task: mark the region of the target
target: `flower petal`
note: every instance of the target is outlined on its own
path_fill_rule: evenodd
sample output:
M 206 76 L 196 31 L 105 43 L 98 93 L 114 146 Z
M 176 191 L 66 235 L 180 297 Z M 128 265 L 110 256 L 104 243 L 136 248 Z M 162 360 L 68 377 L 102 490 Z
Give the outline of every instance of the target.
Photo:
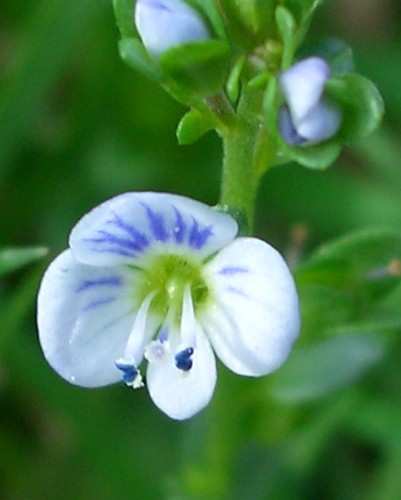
M 300 325 L 298 299 L 294 282 L 288 267 L 279 253 L 263 241 L 252 238 L 239 238 L 220 252 L 207 266 L 205 272 L 215 297 L 214 305 L 205 310 L 199 319 L 217 354 L 226 366 L 238 374 L 252 376 L 260 376 L 274 371 L 285 361 L 299 332 Z
M 208 39 L 209 33 L 203 20 L 197 11 L 181 0 L 138 0 L 136 7 L 135 18 L 135 23 L 144 45 L 149 52 L 156 56 L 173 47 L 189 42 Z
M 72 231 L 70 238 L 70 245 L 75 258 L 80 262 L 95 266 L 127 264 L 141 265 L 149 254 L 153 252 L 167 251 L 197 255 L 202 259 L 212 254 L 234 239 L 238 229 L 235 221 L 230 216 L 219 213 L 208 206 L 188 198 L 175 195 L 147 192 L 142 193 L 128 193 L 115 197 L 94 209 L 81 219 Z
M 322 99 L 316 107 L 312 109 L 304 119 L 296 125 L 297 132 L 301 137 L 305 138 L 308 144 L 316 144 L 324 141 L 334 136 L 338 131 L 341 125 L 342 119 L 342 113 L 338 107 L 323 99 Z
M 312 57 L 299 62 L 280 75 L 280 84 L 290 111 L 294 123 L 296 127 L 319 102 L 323 94 L 325 84 L 330 76 L 330 69 L 327 63 L 323 59 L 316 57 Z
M 130 271 L 126 269 L 94 267 L 80 264 L 74 258 L 71 251 L 67 250 L 55 259 L 46 272 L 41 285 L 38 300 L 38 322 L 40 342 L 46 358 L 55 371 L 68 381 L 81 386 L 92 387 L 107 385 L 120 380 L 121 375 L 113 362 L 124 354 L 126 344 L 134 323 L 135 314 L 132 290 L 136 283 L 138 271 Z
M 202 409 L 209 403 L 214 391 L 216 380 L 216 367 L 214 354 L 208 341 L 203 332 L 198 328 L 196 343 L 196 347 L 192 358 L 193 362 L 192 368 L 187 373 L 177 368 L 173 349 L 161 362 L 149 363 L 147 371 L 147 383 L 150 395 L 155 404 L 170 417 L 177 420 L 183 420 L 191 417 Z

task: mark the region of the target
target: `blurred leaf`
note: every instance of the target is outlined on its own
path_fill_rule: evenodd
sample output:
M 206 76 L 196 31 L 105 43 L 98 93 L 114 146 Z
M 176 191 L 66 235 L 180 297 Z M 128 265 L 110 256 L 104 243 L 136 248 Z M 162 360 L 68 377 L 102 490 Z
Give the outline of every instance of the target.
M 401 257 L 401 232 L 390 229 L 373 229 L 359 231 L 322 246 L 318 250 L 310 259 L 299 267 L 296 274 L 301 283 L 309 282 L 329 285 L 343 289 L 354 289 L 358 286 L 368 287 L 375 291 L 389 291 L 400 282 L 400 277 L 392 273 L 391 266 L 396 264 Z
M 276 20 L 278 28 L 281 38 L 283 42 L 283 50 L 282 65 L 283 69 L 287 69 L 291 65 L 293 57 L 295 50 L 295 39 L 296 25 L 295 20 L 291 12 L 283 6 L 279 6 L 276 10 Z
M 113 5 L 117 24 L 122 38 L 130 38 L 136 36 L 136 31 L 134 27 L 134 0 L 113 0 Z
M 215 31 L 217 35 L 221 38 L 225 39 L 226 35 L 223 21 L 217 7 L 215 0 L 189 0 L 189 3 L 191 3 L 204 13 L 209 20 Z
M 236 62 L 233 67 L 228 78 L 227 84 L 226 86 L 227 94 L 231 102 L 234 104 L 236 103 L 239 97 L 241 89 L 241 76 L 244 65 L 246 61 L 245 56 L 241 56 Z
M 134 69 L 140 72 L 153 81 L 160 81 L 161 75 L 160 77 L 159 71 L 155 63 L 151 59 L 140 41 L 135 38 L 123 38 L 119 43 L 119 52 L 121 57 L 124 62 Z
M 0 248 L 0 277 L 19 269 L 33 262 L 42 258 L 47 255 L 48 251 L 46 248 L 40 247 L 28 247 L 24 248 Z
M 292 160 L 308 168 L 315 170 L 325 170 L 335 162 L 341 152 L 342 146 L 335 141 L 330 141 L 315 146 L 297 147 L 291 147 L 285 146 L 287 153 Z
M 347 74 L 340 77 L 329 80 L 326 86 L 327 94 L 335 101 L 340 104 L 343 110 L 343 124 L 340 131 L 340 136 L 347 141 L 351 141 L 368 136 L 380 125 L 384 112 L 384 103 L 382 97 L 374 84 L 369 80 L 357 74 Z
M 325 396 L 341 388 L 348 386 L 356 381 L 372 367 L 382 360 L 385 352 L 386 340 L 371 334 L 355 334 L 353 335 L 340 335 L 300 349 L 294 352 L 286 363 L 273 378 L 271 387 L 272 395 L 280 401 L 285 403 L 298 404 L 314 400 Z
M 15 58 L 16 64 L 12 73 L 5 83 L 4 89 L 0 99 L 0 176 L 4 175 L 5 164 L 20 147 L 26 133 L 32 129 L 36 121 L 43 111 L 43 101 L 52 86 L 60 76 L 70 61 L 75 58 L 75 53 L 84 32 L 86 37 L 90 35 L 92 21 L 95 17 L 104 7 L 103 3 L 90 0 L 82 0 L 78 3 L 59 0 L 43 0 L 35 5 L 35 12 L 31 17 L 30 25 L 25 34 L 27 42 L 16 50 Z
M 190 110 L 192 111 L 187 112 L 181 120 L 178 126 L 177 133 L 178 141 L 180 145 L 187 145 L 192 144 L 202 137 L 205 134 L 209 131 L 213 129 L 214 125 L 213 121 L 198 111 L 194 109 Z
M 226 42 L 215 40 L 209 40 L 203 42 L 189 43 L 170 49 L 162 54 L 160 58 L 160 64 L 165 74 L 179 86 L 183 88 L 190 93 L 208 96 L 218 93 L 223 87 L 225 79 L 227 75 L 230 56 L 230 48 Z

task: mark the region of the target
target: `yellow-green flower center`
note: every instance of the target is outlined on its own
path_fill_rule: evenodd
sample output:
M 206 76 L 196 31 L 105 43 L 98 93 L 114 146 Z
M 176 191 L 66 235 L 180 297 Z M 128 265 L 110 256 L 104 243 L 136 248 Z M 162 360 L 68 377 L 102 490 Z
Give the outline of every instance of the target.
M 169 310 L 174 312 L 174 317 L 178 319 L 181 313 L 185 288 L 189 285 L 191 289 L 191 295 L 196 313 L 207 303 L 210 298 L 210 290 L 203 276 L 202 269 L 202 263 L 194 260 L 190 260 L 187 256 L 170 255 L 154 256 L 143 271 L 143 277 L 139 286 L 136 297 L 139 304 L 150 294 L 155 293 L 154 301 L 152 301 L 151 312 L 160 316 L 165 316 Z

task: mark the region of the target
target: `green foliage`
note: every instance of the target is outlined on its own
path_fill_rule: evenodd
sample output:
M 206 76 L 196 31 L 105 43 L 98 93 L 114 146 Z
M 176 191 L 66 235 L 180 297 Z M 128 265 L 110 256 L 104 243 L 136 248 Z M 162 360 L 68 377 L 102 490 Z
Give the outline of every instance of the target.
M 356 382 L 369 369 L 384 359 L 387 338 L 365 333 L 360 334 L 338 335 L 297 350 L 282 369 L 272 379 L 272 395 L 283 403 L 300 404 L 328 396 L 333 392 Z
M 218 40 L 209 40 L 204 42 L 189 43 L 176 47 L 170 49 L 161 55 L 160 60 L 160 65 L 165 75 L 190 94 L 208 96 L 216 94 L 223 87 L 228 71 L 230 59 L 230 48 L 226 42 Z
M 214 128 L 214 123 L 210 118 L 206 117 L 198 111 L 194 109 L 185 114 L 178 126 L 177 131 L 177 135 L 178 141 L 180 145 L 189 145 L 194 143 L 210 130 Z
M 119 43 L 119 52 L 121 57 L 124 62 L 134 69 L 138 71 L 148 78 L 155 81 L 160 81 L 161 79 L 160 70 L 154 61 L 150 58 L 142 44 L 137 38 L 123 38 Z
M 47 254 L 47 249 L 40 247 L 32 247 L 30 248 L 0 248 L 0 278 L 7 274 L 17 270 L 42 258 Z
M 134 0 L 113 0 L 113 4 L 116 21 L 122 38 L 131 38 L 136 36 L 136 33 L 134 25 L 134 8 L 135 4 Z
M 330 80 L 327 85 L 327 93 L 333 100 L 340 104 L 343 111 L 344 122 L 340 134 L 343 139 L 349 141 L 360 139 L 370 135 L 380 124 L 382 120 L 384 112 L 384 105 L 383 100 L 377 88 L 372 82 L 358 74 L 346 74 L 344 76 Z

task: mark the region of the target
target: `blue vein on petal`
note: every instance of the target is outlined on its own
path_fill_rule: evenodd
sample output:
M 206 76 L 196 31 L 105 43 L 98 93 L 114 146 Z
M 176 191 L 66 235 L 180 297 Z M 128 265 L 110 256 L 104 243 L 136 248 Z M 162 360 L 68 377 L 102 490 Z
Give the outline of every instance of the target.
M 197 220 L 193 217 L 193 225 L 192 225 L 189 237 L 189 244 L 191 248 L 198 249 L 202 249 L 207 242 L 209 238 L 213 235 L 212 226 L 208 226 L 202 229 L 201 229 Z
M 249 296 L 243 291 L 242 290 L 232 286 L 230 286 L 226 288 L 227 291 L 234 294 L 245 298 L 249 298 Z
M 233 266 L 222 267 L 217 273 L 225 276 L 229 276 L 239 274 L 244 274 L 249 272 L 248 268 Z
M 169 238 L 168 232 L 165 226 L 165 222 L 163 217 L 160 213 L 153 211 L 146 203 L 141 203 L 145 210 L 149 222 L 150 228 L 154 237 L 156 241 L 163 242 L 167 242 Z
M 145 234 L 137 230 L 134 225 L 130 224 L 123 220 L 121 216 L 113 212 L 113 219 L 106 222 L 109 224 L 111 224 L 124 231 L 130 236 L 130 238 L 138 251 L 142 251 L 148 247 L 150 243 L 148 239 Z
M 173 207 L 175 214 L 176 218 L 174 230 L 174 236 L 176 243 L 181 244 L 183 243 L 187 229 L 186 226 L 184 219 L 180 211 L 175 207 Z
M 82 308 L 81 312 L 87 312 L 96 309 L 101 306 L 108 305 L 116 301 L 116 297 L 107 297 L 102 299 L 101 299 L 91 302 Z
M 112 276 L 108 277 L 105 277 L 92 280 L 87 280 L 83 281 L 77 289 L 77 293 L 79 293 L 91 289 L 99 287 L 118 287 L 122 285 L 122 279 L 117 276 Z

